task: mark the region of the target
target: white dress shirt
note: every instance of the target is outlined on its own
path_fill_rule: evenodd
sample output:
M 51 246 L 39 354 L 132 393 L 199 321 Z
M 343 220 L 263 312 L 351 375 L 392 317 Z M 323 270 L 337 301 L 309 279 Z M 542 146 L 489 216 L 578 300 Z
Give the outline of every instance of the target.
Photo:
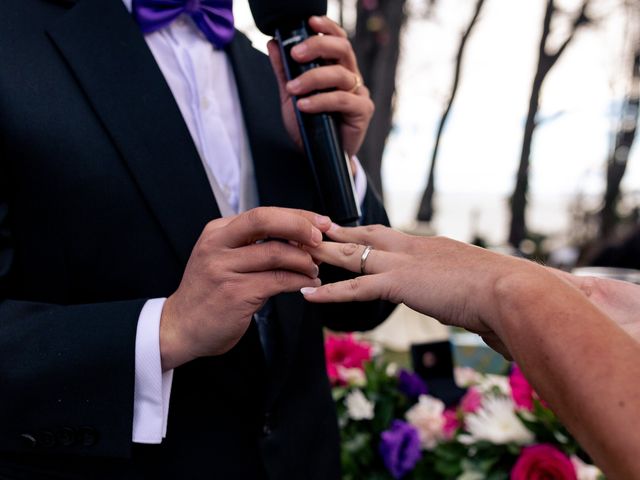
M 233 214 L 258 206 L 247 204 L 246 198 L 254 198 L 241 192 L 244 174 L 243 165 L 251 163 L 249 146 L 234 76 L 229 60 L 224 51 L 216 50 L 195 25 L 188 16 L 181 16 L 168 26 L 153 33 L 145 35 L 145 39 L 175 99 L 196 147 L 223 215 Z M 166 434 L 169 402 L 173 375 L 173 371 L 162 372 L 159 339 L 160 318 L 165 298 L 147 300 L 139 316 L 136 341 L 134 407 L 132 441 L 139 443 L 160 443 Z M 356 175 L 356 190 L 361 203 L 364 198 L 367 186 L 365 174 Z M 127 8 L 131 12 L 131 0 L 122 0 Z

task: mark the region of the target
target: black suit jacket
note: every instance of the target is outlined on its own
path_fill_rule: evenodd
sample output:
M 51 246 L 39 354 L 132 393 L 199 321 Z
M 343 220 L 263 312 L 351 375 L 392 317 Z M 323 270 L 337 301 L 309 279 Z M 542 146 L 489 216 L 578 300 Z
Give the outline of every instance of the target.
M 175 370 L 167 437 L 161 445 L 132 445 L 135 334 L 138 316 L 146 299 L 170 295 L 176 289 L 191 250 L 205 224 L 220 215 L 196 149 L 168 87 L 135 23 L 119 0 L 0 0 L 0 478 L 148 478 L 231 479 L 235 478 L 326 479 L 339 478 L 338 430 L 323 358 L 322 326 L 347 330 L 371 328 L 383 320 L 392 308 L 383 302 L 334 306 L 310 306 L 297 294 L 279 295 L 273 302 L 279 349 L 275 366 L 267 371 L 255 327 L 250 329 L 237 347 L 225 355 L 197 360 Z M 261 204 L 316 209 L 318 204 L 307 165 L 288 139 L 281 121 L 277 86 L 267 59 L 239 34 L 227 50 L 234 69 L 253 156 Z M 386 223 L 385 212 L 371 191 L 364 202 L 365 223 Z M 326 282 L 340 274 L 326 270 L 321 274 Z

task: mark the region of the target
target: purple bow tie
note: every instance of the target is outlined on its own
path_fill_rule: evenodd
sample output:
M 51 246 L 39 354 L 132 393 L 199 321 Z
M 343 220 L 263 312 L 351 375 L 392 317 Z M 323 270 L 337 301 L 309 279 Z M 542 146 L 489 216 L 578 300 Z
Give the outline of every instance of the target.
M 133 0 L 132 9 L 134 18 L 144 33 L 151 33 L 166 26 L 182 14 L 189 15 L 208 40 L 217 48 L 222 48 L 230 42 L 234 35 L 232 0 Z

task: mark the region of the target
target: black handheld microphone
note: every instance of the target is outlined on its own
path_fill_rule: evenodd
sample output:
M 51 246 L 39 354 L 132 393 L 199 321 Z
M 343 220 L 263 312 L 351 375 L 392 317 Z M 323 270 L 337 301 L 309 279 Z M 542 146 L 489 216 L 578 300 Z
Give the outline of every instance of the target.
M 335 222 L 344 226 L 357 226 L 361 215 L 353 183 L 350 164 L 339 137 L 335 119 L 329 114 L 307 114 L 299 111 L 294 97 L 293 103 L 304 147 L 325 212 Z M 313 15 L 324 16 L 327 10 L 327 0 L 248 0 L 257 27 L 265 34 L 276 38 L 283 61 L 287 80 L 291 80 L 303 73 L 321 65 L 317 61 L 301 64 L 291 58 L 291 49 L 315 33 L 308 26 L 307 20 Z

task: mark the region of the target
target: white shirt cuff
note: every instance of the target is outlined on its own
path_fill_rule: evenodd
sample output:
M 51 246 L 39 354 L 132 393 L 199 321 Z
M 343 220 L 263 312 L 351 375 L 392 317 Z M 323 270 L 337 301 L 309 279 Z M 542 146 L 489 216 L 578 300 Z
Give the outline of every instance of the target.
M 367 189 L 367 177 L 365 172 L 358 158 L 354 155 L 352 158 L 356 166 L 356 172 L 354 172 L 354 178 L 355 188 L 359 204 L 362 205 L 364 201 L 366 195 Z
M 136 443 L 159 444 L 166 435 L 170 395 L 173 376 L 173 370 L 162 372 L 160 349 L 160 322 L 162 310 L 166 298 L 147 300 L 138 318 L 135 352 L 135 376 L 133 426 L 132 441 Z

